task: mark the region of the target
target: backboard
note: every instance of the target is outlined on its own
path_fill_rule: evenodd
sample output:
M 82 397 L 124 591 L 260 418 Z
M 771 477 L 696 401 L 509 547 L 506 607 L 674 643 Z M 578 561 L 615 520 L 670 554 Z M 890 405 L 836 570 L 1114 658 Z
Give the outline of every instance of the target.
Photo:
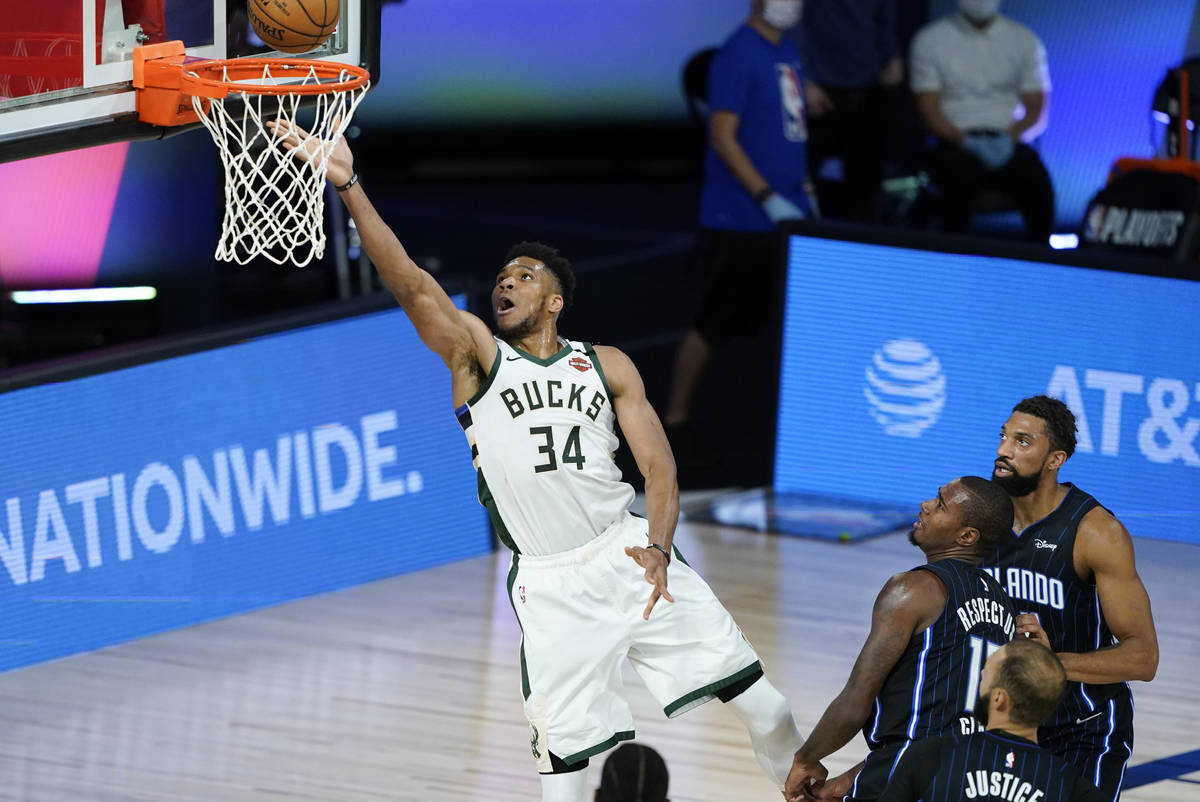
M 26 0 L 8 4 L 0 20 L 0 162 L 113 142 L 162 138 L 187 128 L 163 128 L 139 122 L 132 80 L 132 52 L 137 45 L 182 40 L 189 56 L 214 59 L 266 56 L 294 57 L 274 52 L 253 34 L 246 12 L 246 0 Z M 363 66 L 377 81 L 381 0 L 341 0 L 339 26 L 327 43 L 303 57 Z

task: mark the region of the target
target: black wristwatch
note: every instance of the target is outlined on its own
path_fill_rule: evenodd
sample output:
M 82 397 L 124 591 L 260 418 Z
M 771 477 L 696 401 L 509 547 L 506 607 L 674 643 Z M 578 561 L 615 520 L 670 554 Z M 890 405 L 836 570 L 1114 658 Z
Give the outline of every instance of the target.
M 662 553 L 666 560 L 667 564 L 669 564 L 671 560 L 671 555 L 668 549 L 657 543 L 650 543 L 647 547 L 647 549 L 654 549 Z

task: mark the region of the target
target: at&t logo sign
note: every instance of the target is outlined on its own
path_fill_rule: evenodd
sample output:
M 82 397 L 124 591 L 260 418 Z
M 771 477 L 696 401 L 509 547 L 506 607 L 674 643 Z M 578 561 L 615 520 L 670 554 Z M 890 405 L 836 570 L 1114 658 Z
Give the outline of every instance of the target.
M 865 369 L 866 382 L 863 389 L 871 415 L 890 436 L 917 438 L 937 421 L 945 404 L 946 380 L 939 360 L 924 343 L 910 339 L 889 340 L 874 353 L 872 362 Z

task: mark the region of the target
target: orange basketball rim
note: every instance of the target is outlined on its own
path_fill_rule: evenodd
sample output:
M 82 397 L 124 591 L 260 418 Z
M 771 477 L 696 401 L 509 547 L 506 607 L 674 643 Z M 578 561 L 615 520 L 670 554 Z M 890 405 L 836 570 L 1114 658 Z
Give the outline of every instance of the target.
M 133 62 L 133 78 L 140 120 L 154 125 L 175 126 L 202 123 L 211 133 L 224 165 L 226 212 L 215 258 L 244 264 L 259 256 L 279 264 L 303 265 L 324 255 L 324 187 L 329 157 L 369 87 L 369 72 L 355 65 L 298 58 L 193 59 L 186 56 L 181 41 L 136 47 Z M 299 141 L 302 160 L 275 146 L 276 139 L 267 126 L 274 121 L 282 121 Z M 311 109 L 312 121 L 303 127 L 295 125 L 302 107 Z

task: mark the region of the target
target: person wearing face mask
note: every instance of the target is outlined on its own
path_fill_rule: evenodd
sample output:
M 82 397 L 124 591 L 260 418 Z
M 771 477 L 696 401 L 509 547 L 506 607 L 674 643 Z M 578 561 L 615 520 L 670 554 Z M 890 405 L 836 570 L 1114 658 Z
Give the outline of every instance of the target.
M 699 467 L 690 421 L 693 398 L 714 350 L 735 336 L 754 336 L 772 317 L 763 310 L 763 293 L 776 285 L 779 261 L 774 230 L 780 223 L 817 216 L 808 175 L 806 146 L 808 138 L 803 75 L 797 43 L 784 34 L 799 23 L 803 10 L 802 0 L 752 0 L 750 17 L 721 46 L 710 67 L 708 85 L 709 131 L 700 204 L 700 228 L 690 262 L 702 275 L 703 288 L 695 316 L 676 353 L 674 375 L 664 422 L 682 468 Z
M 1031 30 L 999 13 L 1000 0 L 958 0 L 958 12 L 926 25 L 915 37 L 910 52 L 910 83 L 921 119 L 938 141 L 929 160 L 930 175 L 940 194 L 940 222 L 945 231 L 966 232 L 970 229 L 973 201 L 984 190 L 1000 191 L 1014 199 L 1024 219 L 1026 238 L 1045 246 L 1054 226 L 1054 190 L 1048 173 L 1037 152 L 1025 143 L 1038 137 L 1046 126 L 1050 85 L 1044 46 Z
M 1038 745 L 1038 725 L 1051 714 L 1066 686 L 1066 674 L 1060 661 L 1046 646 L 1031 640 L 1017 639 L 994 652 L 987 660 L 979 679 L 979 694 L 973 713 L 986 730 L 966 736 L 953 735 L 927 739 L 913 745 L 898 763 L 879 802 L 952 802 L 962 799 L 992 799 L 1028 802 L 1099 802 L 1106 799 L 1071 766 Z

